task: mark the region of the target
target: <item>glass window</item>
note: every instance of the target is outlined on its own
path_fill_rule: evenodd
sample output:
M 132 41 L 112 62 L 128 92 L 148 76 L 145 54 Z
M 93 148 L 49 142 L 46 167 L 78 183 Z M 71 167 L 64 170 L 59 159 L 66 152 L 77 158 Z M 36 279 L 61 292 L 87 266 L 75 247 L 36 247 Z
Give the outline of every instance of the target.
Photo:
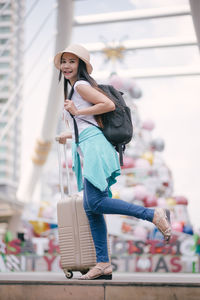
M 0 17 L 0 21 L 7 21 L 11 20 L 11 15 L 1 15 Z
M 4 171 L 0 171 L 0 176 L 1 178 L 6 176 L 6 172 Z
M 0 3 L 0 9 L 4 7 L 6 5 L 6 9 L 7 9 L 11 8 L 11 4 L 9 4 L 7 5 L 4 3 Z
M 10 51 L 8 50 L 4 50 L 2 54 L 2 56 L 9 56 L 10 55 Z
M 5 165 L 7 163 L 6 159 L 0 159 L 0 165 Z
M 0 68 L 6 68 L 10 67 L 10 63 L 6 62 L 0 62 Z
M 1 91 L 5 92 L 9 91 L 9 87 L 7 86 L 3 86 L 5 87 L 2 87 Z
M 6 103 L 8 99 L 6 98 L 0 98 L 0 103 Z
M 4 128 L 6 124 L 6 122 L 0 122 L 0 128 Z
M 7 39 L 0 39 L 0 44 L 2 45 L 6 43 L 7 41 Z
M 8 79 L 8 75 L 6 74 L 0 74 L 0 80 L 3 80 Z
M 8 116 L 9 114 L 7 110 L 6 112 L 4 112 L 3 116 Z M 3 106 L 0 106 L 0 114 L 2 110 L 2 108 Z
M 0 33 L 7 33 L 11 32 L 11 28 L 7 26 L 5 27 L 0 27 Z
M 5 146 L 0 146 L 0 152 L 3 153 L 7 152 L 7 147 Z

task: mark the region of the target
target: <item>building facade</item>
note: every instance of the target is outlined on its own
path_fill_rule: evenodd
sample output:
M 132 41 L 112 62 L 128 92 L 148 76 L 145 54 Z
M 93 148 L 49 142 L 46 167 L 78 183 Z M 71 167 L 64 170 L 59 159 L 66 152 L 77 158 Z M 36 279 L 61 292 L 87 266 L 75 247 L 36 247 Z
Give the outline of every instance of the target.
M 8 1 L 4 0 L 0 0 L 0 114 L 4 111 L 3 115 L 0 119 L 0 134 L 11 120 L 17 108 L 22 100 L 22 85 L 21 83 L 22 79 L 23 57 L 23 40 L 24 26 L 23 22 L 24 18 L 24 0 L 12 0 Z M 19 179 L 20 167 L 21 131 L 21 114 L 19 114 L 3 138 L 0 143 L 0 195 L 3 195 L 8 198 L 15 194 Z

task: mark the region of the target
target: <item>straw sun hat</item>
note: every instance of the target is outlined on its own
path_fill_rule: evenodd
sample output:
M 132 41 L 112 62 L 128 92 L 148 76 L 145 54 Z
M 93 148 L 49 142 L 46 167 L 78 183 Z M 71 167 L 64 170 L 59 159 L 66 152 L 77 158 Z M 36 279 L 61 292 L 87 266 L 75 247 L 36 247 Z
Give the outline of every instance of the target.
M 87 49 L 82 46 L 77 44 L 74 44 L 67 47 L 67 48 L 62 51 L 57 53 L 54 58 L 54 63 L 56 67 L 56 68 L 60 70 L 61 57 L 63 53 L 71 53 L 75 55 L 85 62 L 86 63 L 86 67 L 89 74 L 91 74 L 93 69 L 92 65 L 90 63 L 90 55 Z

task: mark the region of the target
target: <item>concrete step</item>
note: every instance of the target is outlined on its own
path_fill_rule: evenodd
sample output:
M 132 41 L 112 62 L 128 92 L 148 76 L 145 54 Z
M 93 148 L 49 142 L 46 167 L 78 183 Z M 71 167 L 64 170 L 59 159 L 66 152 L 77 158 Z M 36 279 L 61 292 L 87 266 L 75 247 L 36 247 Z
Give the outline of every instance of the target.
M 0 300 L 70 300 L 156 300 L 174 300 L 200 300 L 200 274 L 148 273 L 136 273 L 132 274 L 128 273 L 124 274 L 114 273 L 112 281 L 99 280 L 91 281 L 79 281 L 76 273 L 73 279 L 69 280 L 61 273 L 0 273 Z

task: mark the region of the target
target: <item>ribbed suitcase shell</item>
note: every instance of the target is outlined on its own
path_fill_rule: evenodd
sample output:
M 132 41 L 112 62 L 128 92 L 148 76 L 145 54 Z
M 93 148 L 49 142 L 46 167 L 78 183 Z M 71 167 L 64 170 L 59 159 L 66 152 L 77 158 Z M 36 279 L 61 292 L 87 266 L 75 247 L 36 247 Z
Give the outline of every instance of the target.
M 68 165 L 66 144 L 63 145 L 64 156 L 66 164 L 65 172 L 67 176 L 68 190 L 68 195 L 64 194 L 63 178 L 63 174 L 61 156 L 61 145 L 57 143 L 58 158 L 59 168 L 60 186 L 61 190 L 61 200 L 57 204 L 58 236 L 59 234 L 59 244 L 61 260 L 61 266 L 67 278 L 72 278 L 73 274 L 72 270 L 73 271 L 79 271 L 83 274 L 87 272 L 90 268 L 96 265 L 96 253 L 92 237 L 88 220 L 85 212 L 83 206 L 83 200 L 80 194 L 71 194 L 71 190 L 70 183 Z M 108 235 L 107 237 L 108 249 L 109 257 L 110 259 L 110 249 Z M 56 140 L 58 143 L 59 138 L 56 136 Z
M 93 241 L 87 217 L 83 208 L 82 198 L 79 195 L 75 194 L 74 195 L 66 196 L 66 200 L 58 202 L 57 207 L 58 228 L 59 238 L 59 243 L 61 259 L 61 266 L 66 276 L 69 278 L 73 275 L 72 271 L 80 271 L 83 273 L 87 272 L 90 267 L 96 265 L 96 255 Z
M 84 275 L 90 268 L 96 264 L 96 254 L 88 220 L 83 207 L 83 202 L 82 197 L 78 194 L 71 194 L 71 190 L 68 166 L 67 157 L 67 149 L 66 145 L 57 144 L 58 157 L 59 167 L 60 187 L 61 191 L 61 200 L 57 204 L 58 236 L 59 234 L 59 244 L 61 259 L 61 266 L 67 278 L 72 278 L 73 274 L 72 270 L 73 271 L 81 271 Z M 64 195 L 64 184 L 63 171 L 65 171 L 68 185 L 68 195 Z M 66 164 L 65 170 L 63 170 L 61 156 L 61 146 L 63 146 L 63 151 L 64 157 Z M 60 139 L 56 138 L 56 142 Z

